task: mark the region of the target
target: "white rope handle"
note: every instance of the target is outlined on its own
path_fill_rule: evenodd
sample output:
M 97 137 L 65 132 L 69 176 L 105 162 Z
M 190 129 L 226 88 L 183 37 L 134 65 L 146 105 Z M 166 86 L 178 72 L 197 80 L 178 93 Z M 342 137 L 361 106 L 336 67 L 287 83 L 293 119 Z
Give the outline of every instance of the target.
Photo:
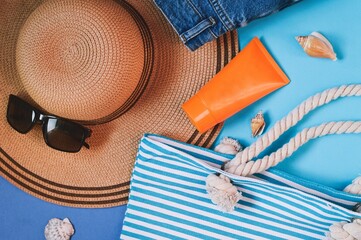
M 305 129 L 299 133 L 286 144 L 274 152 L 269 155 L 257 160 L 253 161 L 249 161 L 245 163 L 241 163 L 240 165 L 232 165 L 224 170 L 230 173 L 241 176 L 246 176 L 262 172 L 284 160 L 286 158 L 290 156 L 300 147 L 310 140 L 319 137 L 332 134 L 342 134 L 357 133 L 361 133 L 361 121 L 352 122 L 348 121 L 346 122 L 331 122 L 314 127 Z
M 342 97 L 361 96 L 361 84 L 346 85 L 330 89 L 315 95 L 303 102 L 285 117 L 279 121 L 263 136 L 250 146 L 237 154 L 232 160 L 225 164 L 224 170 L 232 174 L 244 176 L 250 175 L 255 173 L 262 172 L 275 165 L 289 156 L 301 146 L 311 139 L 331 134 L 354 133 L 361 133 L 361 121 L 353 122 L 349 121 L 345 122 L 331 122 L 315 127 L 305 129 L 297 135 L 275 152 L 256 161 L 250 161 L 267 148 L 285 132 L 290 128 L 295 125 L 307 114 L 316 108 Z M 206 178 L 213 181 L 206 181 L 206 189 L 212 201 L 219 206 L 222 211 L 228 212 L 233 210 L 241 194 L 238 192 L 230 191 L 231 187 L 226 188 L 218 188 L 230 182 L 225 176 L 218 177 Z M 219 196 L 227 196 L 221 198 Z
M 225 169 L 230 169 L 232 165 L 239 165 L 247 162 L 251 160 L 258 155 L 268 147 L 276 140 L 285 132 L 290 128 L 297 124 L 303 117 L 313 110 L 330 102 L 339 98 L 344 97 L 357 96 L 361 96 L 361 84 L 356 84 L 354 85 L 345 85 L 329 89 L 315 95 L 309 98 L 294 109 L 285 117 L 279 121 L 275 123 L 272 129 L 271 129 L 254 143 L 237 154 L 231 161 L 226 164 Z

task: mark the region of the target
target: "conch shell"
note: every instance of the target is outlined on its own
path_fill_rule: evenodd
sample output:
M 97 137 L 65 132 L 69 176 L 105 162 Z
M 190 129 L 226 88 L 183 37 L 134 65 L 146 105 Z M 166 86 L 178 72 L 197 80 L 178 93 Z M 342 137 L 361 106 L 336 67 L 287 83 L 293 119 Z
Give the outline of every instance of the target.
M 259 111 L 256 116 L 251 120 L 251 123 L 252 137 L 256 137 L 262 134 L 265 128 L 265 122 L 262 111 Z
M 309 56 L 321 58 L 328 58 L 334 61 L 338 60 L 331 44 L 323 35 L 318 32 L 313 32 L 308 36 L 297 36 L 296 39 L 302 47 L 304 50 Z
M 63 220 L 56 218 L 54 218 L 50 220 L 46 226 L 44 232 L 46 240 L 69 240 L 74 233 L 74 229 L 68 218 L 66 218 Z

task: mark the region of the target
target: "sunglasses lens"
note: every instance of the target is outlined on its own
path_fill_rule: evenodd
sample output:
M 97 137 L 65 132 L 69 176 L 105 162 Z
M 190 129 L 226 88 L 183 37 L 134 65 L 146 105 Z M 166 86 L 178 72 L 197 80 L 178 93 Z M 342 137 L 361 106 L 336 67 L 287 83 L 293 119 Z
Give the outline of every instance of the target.
M 44 135 L 46 141 L 49 146 L 58 150 L 69 152 L 78 152 L 83 145 L 85 137 L 85 132 L 84 128 L 80 125 L 63 119 L 54 119 L 50 118 L 46 119 L 43 127 Z
M 8 107 L 7 112 L 7 119 L 10 125 L 16 130 L 21 133 L 26 133 L 31 130 L 36 120 L 36 113 L 31 105 L 30 105 L 18 98 L 12 95 L 11 95 L 9 99 Z

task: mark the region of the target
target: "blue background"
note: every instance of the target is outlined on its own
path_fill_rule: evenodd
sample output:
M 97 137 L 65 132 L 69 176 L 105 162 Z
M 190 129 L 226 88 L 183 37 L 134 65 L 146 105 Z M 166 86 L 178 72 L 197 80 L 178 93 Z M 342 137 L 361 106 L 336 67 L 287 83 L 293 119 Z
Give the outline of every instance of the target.
M 258 36 L 291 80 L 289 85 L 271 94 L 227 120 L 224 128 L 219 139 L 225 136 L 231 136 L 239 139 L 243 145 L 247 146 L 256 140 L 251 138 L 250 119 L 260 110 L 264 110 L 267 123 L 266 130 L 309 96 L 325 89 L 343 84 L 361 83 L 361 40 L 361 0 L 304 0 L 304 1 L 269 17 L 253 22 L 248 26 L 239 30 L 240 44 L 243 48 L 254 36 Z M 0 177 L 0 240 L 25 239 L 34 240 L 44 239 L 43 231 L 48 220 L 54 217 L 61 218 L 69 217 L 74 225 L 76 232 L 72 239 L 90 240 L 95 239 L 119 239 L 120 232 L 125 210 L 125 206 L 103 209 L 81 209 L 58 206 L 35 198 L 17 189 Z M 276 167 L 293 174 L 340 190 L 361 173 L 361 135 L 345 135 L 343 136 L 328 136 L 321 139 L 314 140 L 302 147 L 293 155 Z M 288 132 L 266 152 L 271 152 L 279 147 L 303 128 L 320 124 L 325 121 L 348 120 L 361 120 L 361 98 L 350 98 L 339 100 L 313 112 L 298 125 Z M 293 37 L 300 35 L 307 35 L 313 31 L 321 31 L 333 44 L 339 60 L 335 62 L 325 59 L 317 59 L 308 57 Z

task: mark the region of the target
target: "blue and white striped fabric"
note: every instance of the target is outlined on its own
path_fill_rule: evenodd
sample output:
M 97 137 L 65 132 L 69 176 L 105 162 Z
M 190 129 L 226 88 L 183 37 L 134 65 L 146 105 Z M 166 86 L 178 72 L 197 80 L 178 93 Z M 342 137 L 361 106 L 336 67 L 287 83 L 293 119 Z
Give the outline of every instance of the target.
M 276 170 L 270 170 L 262 174 L 258 174 L 252 178 L 235 176 L 227 174 L 243 194 L 243 198 L 238 203 L 236 210 L 231 213 L 221 213 L 208 197 L 205 187 L 205 180 L 208 175 L 217 171 L 224 161 L 229 160 L 232 156 L 218 153 L 210 150 L 187 144 L 156 135 L 145 135 L 141 141 L 132 177 L 130 197 L 121 235 L 121 239 L 266 239 L 323 239 L 330 225 L 336 222 L 349 221 L 353 218 L 360 218 L 361 214 L 351 210 L 356 203 L 361 202 L 361 197 L 346 193 L 298 179 Z

